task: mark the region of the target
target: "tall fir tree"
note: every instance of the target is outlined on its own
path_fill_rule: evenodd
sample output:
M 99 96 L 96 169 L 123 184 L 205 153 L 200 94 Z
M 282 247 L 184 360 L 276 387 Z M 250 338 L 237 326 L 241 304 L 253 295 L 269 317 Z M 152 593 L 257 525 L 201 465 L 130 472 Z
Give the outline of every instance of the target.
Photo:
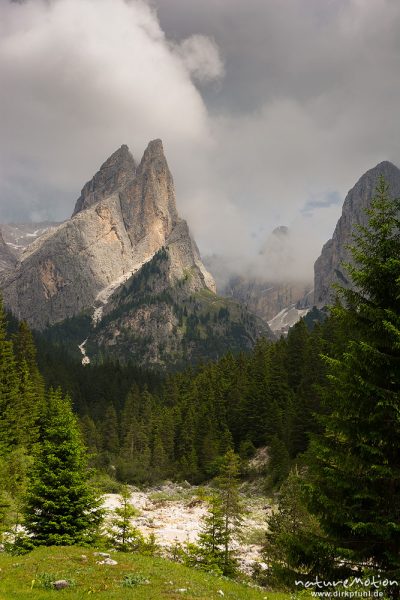
M 326 568 L 332 561 L 331 548 L 323 540 L 318 519 L 308 511 L 304 483 L 296 471 L 292 471 L 280 488 L 278 505 L 277 510 L 269 514 L 267 520 L 268 529 L 263 550 L 263 558 L 268 567 L 262 575 L 262 582 L 273 588 L 294 589 L 296 579 L 313 579 L 321 570 L 321 565 Z
M 400 579 L 400 347 L 400 199 L 390 199 L 387 183 L 381 177 L 369 213 L 368 225 L 359 229 L 354 238 L 352 250 L 353 263 L 346 266 L 354 285 L 353 289 L 337 288 L 341 301 L 333 309 L 334 317 L 348 340 L 345 350 L 337 356 L 326 358 L 330 382 L 324 400 L 328 414 L 321 419 L 324 429 L 322 434 L 314 438 L 311 448 L 310 485 L 313 510 L 316 512 L 327 535 L 337 547 L 338 560 L 360 570 L 366 565 L 385 576 Z
M 226 544 L 226 534 L 225 521 L 221 498 L 218 493 L 213 493 L 208 499 L 208 511 L 203 517 L 197 543 L 187 545 L 187 562 L 189 566 L 194 566 L 206 571 L 210 571 L 218 574 L 222 574 L 227 571 L 230 573 L 235 570 L 236 565 L 234 559 L 232 564 L 226 564 L 225 546 Z
M 30 475 L 30 486 L 26 496 L 24 509 L 25 525 L 31 536 L 30 540 L 33 545 L 70 545 L 92 541 L 102 517 L 99 499 L 88 483 L 88 475 L 86 450 L 83 444 L 77 420 L 72 411 L 70 400 L 59 391 L 50 391 L 42 425 L 40 443 Z

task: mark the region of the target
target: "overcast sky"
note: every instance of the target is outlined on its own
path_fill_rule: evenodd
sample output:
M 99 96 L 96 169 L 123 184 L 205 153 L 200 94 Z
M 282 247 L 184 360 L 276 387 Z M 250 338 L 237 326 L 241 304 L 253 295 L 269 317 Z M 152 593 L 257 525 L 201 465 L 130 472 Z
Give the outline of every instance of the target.
M 117 0 L 28 0 L 22 3 L 0 0 L 0 222 L 15 220 L 60 220 L 70 216 L 82 186 L 119 145 L 127 143 L 138 160 L 150 139 L 161 137 L 175 179 L 179 212 L 186 218 L 203 253 L 227 254 L 233 263 L 241 257 L 255 256 L 275 226 L 289 225 L 296 247 L 296 271 L 309 274 L 323 242 L 331 236 L 346 194 L 363 172 L 385 159 L 400 165 L 400 0 Z

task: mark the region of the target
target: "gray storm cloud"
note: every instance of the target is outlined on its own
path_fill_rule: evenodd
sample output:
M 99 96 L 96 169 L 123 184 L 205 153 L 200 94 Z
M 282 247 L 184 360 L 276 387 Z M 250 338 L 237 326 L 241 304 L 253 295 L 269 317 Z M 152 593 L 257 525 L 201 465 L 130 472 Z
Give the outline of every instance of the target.
M 124 142 L 129 145 L 138 159 L 149 139 L 162 136 L 176 184 L 179 210 L 188 220 L 203 253 L 229 256 L 229 264 L 246 269 L 252 260 L 267 277 L 273 262 L 257 254 L 270 233 L 278 225 L 288 225 L 296 248 L 288 270 L 310 279 L 313 261 L 332 232 L 346 192 L 364 171 L 386 158 L 400 165 L 400 123 L 397 104 L 400 96 L 400 3 L 395 0 L 269 0 L 204 0 L 198 3 L 181 0 L 153 0 L 150 4 L 140 0 L 27 0 L 24 4 L 2 1 L 0 29 L 0 79 L 2 83 L 0 118 L 0 221 L 35 218 L 63 219 L 69 215 L 81 187 L 110 153 Z
M 136 154 L 141 153 L 150 138 L 164 137 L 172 161 L 197 152 L 204 153 L 210 143 L 209 125 L 206 109 L 199 93 L 191 81 L 190 72 L 201 73 L 203 77 L 215 78 L 216 49 L 212 55 L 200 51 L 207 45 L 204 37 L 197 45 L 197 53 L 189 43 L 190 65 L 186 67 L 186 56 L 182 44 L 180 55 L 172 49 L 149 6 L 139 0 L 128 3 L 121 0 L 56 0 L 49 2 L 31 0 L 21 4 L 2 3 L 0 54 L 0 76 L 2 83 L 1 129 L 1 219 L 14 215 L 27 218 L 34 209 L 52 218 L 64 217 L 69 214 L 81 186 L 104 159 L 123 143 L 128 143 Z

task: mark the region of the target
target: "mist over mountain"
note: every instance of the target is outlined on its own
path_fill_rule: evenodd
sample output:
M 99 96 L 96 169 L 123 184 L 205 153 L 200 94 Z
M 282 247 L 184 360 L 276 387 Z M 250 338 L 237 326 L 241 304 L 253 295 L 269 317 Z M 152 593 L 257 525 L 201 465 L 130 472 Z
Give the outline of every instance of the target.
M 397 79 L 398 31 L 400 10 L 396 3 L 338 2 L 327 3 L 294 1 L 290 8 L 277 0 L 267 3 L 255 0 L 245 3 L 215 3 L 208 0 L 195 7 L 176 0 L 145 2 L 137 0 L 62 0 L 15 3 L 2 2 L 2 33 L 0 45 L 0 78 L 3 84 L 0 191 L 0 222 L 62 221 L 71 215 L 70 201 L 83 182 L 124 139 L 142 148 L 150 138 L 161 137 L 168 146 L 168 157 L 177 185 L 179 214 L 189 222 L 202 254 L 226 255 L 235 263 L 245 257 L 245 270 L 273 229 L 284 223 L 299 240 L 296 256 L 304 254 L 304 269 L 308 271 L 339 217 L 341 201 L 359 173 L 387 158 L 398 163 L 398 124 L 395 118 Z M 371 87 L 371 64 L 375 65 L 375 85 Z
M 287 226 L 279 226 L 268 236 L 255 258 L 240 257 L 236 260 L 225 256 L 211 256 L 205 258 L 205 263 L 216 279 L 217 289 L 222 296 L 233 298 L 241 302 L 244 306 L 263 319 L 277 333 L 286 333 L 312 305 L 312 291 L 313 287 L 310 269 L 311 260 L 307 261 L 305 255 L 301 253 L 302 242 L 294 236 Z

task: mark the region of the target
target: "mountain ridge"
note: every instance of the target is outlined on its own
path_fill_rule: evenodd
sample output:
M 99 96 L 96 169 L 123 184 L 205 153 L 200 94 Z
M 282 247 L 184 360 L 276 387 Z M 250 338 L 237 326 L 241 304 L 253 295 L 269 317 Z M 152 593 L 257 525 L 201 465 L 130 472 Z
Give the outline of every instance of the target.
M 154 140 L 149 144 L 137 169 L 127 147 L 123 146 L 112 155 L 84 188 L 74 210 L 72 218 L 47 231 L 30 245 L 24 252 L 14 273 L 3 276 L 1 285 L 6 304 L 18 318 L 26 320 L 33 328 L 40 329 L 76 315 L 94 304 L 99 293 L 115 281 L 134 272 L 162 246 L 180 221 L 176 209 L 173 181 L 163 151 L 161 140 Z M 212 277 L 207 275 L 204 283 L 215 290 Z M 205 274 L 196 246 L 195 260 Z M 127 175 L 127 165 L 131 165 L 134 173 Z
M 268 327 L 238 307 L 231 310 L 234 317 L 230 324 L 230 310 L 224 306 L 221 314 L 228 323 L 221 327 L 206 297 L 208 293 L 215 297 L 216 288 L 214 280 L 203 264 L 198 248 L 190 233 L 188 225 L 177 213 L 174 183 L 165 157 L 162 141 L 157 138 L 149 143 L 138 166 L 126 145 L 122 145 L 101 166 L 99 170 L 83 187 L 70 219 L 46 231 L 24 249 L 14 270 L 0 273 L 0 285 L 6 305 L 18 319 L 27 321 L 33 329 L 40 331 L 59 325 L 56 331 L 64 331 L 66 341 L 73 330 L 73 343 L 81 352 L 87 364 L 91 358 L 101 361 L 100 348 L 122 360 L 131 358 L 143 363 L 168 365 L 168 352 L 160 349 L 173 347 L 176 360 L 183 361 L 182 343 L 189 360 L 202 360 L 213 352 L 203 338 L 209 336 L 221 350 L 227 352 L 231 341 L 237 351 L 252 347 L 259 336 L 274 337 Z M 132 297 L 128 302 L 122 302 L 118 294 L 127 289 L 130 281 L 146 280 L 148 269 L 160 251 L 165 252 L 168 262 L 168 269 L 157 269 L 159 281 L 147 281 L 148 292 L 139 298 Z M 191 324 L 189 344 L 185 327 L 180 329 L 182 304 Z M 110 323 L 116 301 L 122 311 Z M 120 329 L 123 325 L 127 342 L 121 345 Z M 86 337 L 77 340 L 74 334 L 79 334 L 79 322 Z M 107 332 L 101 322 L 107 316 Z M 201 356 L 200 347 L 207 353 Z M 197 322 L 201 316 L 203 327 Z M 144 304 L 152 308 L 144 310 Z

